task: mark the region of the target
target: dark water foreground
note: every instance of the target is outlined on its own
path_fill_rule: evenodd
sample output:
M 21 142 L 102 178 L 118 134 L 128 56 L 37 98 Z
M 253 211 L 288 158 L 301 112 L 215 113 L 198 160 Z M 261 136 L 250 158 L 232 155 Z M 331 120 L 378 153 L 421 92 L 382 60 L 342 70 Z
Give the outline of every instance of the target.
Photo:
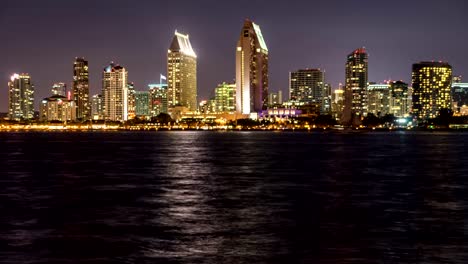
M 338 134 L 235 132 L 160 132 L 154 133 L 34 133 L 0 134 L 0 263 L 468 263 L 468 134 L 446 133 L 408 133 Z

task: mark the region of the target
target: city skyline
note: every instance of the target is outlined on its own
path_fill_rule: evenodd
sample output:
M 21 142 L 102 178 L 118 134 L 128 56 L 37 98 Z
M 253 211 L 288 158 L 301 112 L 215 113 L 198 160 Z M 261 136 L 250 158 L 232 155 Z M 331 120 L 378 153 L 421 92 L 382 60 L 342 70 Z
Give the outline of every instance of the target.
M 118 61 L 126 66 L 132 73 L 130 81 L 135 82 L 135 90 L 146 90 L 147 84 L 156 82 L 160 73 L 165 73 L 165 57 L 171 34 L 176 29 L 189 33 L 199 56 L 198 79 L 199 100 L 210 98 L 216 85 L 224 81 L 232 81 L 235 77 L 234 51 L 240 25 L 245 18 L 250 18 L 261 26 L 263 35 L 268 41 L 270 53 L 270 81 L 269 90 L 273 92 L 280 90 L 287 95 L 288 81 L 288 72 L 301 68 L 320 68 L 326 71 L 326 82 L 331 83 L 333 88 L 344 82 L 344 57 L 355 48 L 365 46 L 369 53 L 369 80 L 378 82 L 386 79 L 401 80 L 411 84 L 411 65 L 419 61 L 447 61 L 454 67 L 454 75 L 465 75 L 468 71 L 468 64 L 463 61 L 468 52 L 463 47 L 468 44 L 462 26 L 464 6 L 462 1 L 452 1 L 442 8 L 433 8 L 439 4 L 434 1 L 424 1 L 424 5 L 413 3 L 402 5 L 403 1 L 397 1 L 392 4 L 362 1 L 366 15 L 346 25 L 346 13 L 353 5 L 342 1 L 316 4 L 315 9 L 320 10 L 335 18 L 334 21 L 319 19 L 325 15 L 320 14 L 315 18 L 310 18 L 301 10 L 280 20 L 274 18 L 286 4 L 255 1 L 251 10 L 242 10 L 234 5 L 203 1 L 212 7 L 213 16 L 203 16 L 202 8 L 190 2 L 171 3 L 163 2 L 158 5 L 143 0 L 134 6 L 118 1 L 111 7 L 98 3 L 89 2 L 90 13 L 82 28 L 73 29 L 78 32 L 73 43 L 65 40 L 73 38 L 65 28 L 73 22 L 70 15 L 87 10 L 75 4 L 49 1 L 53 7 L 43 8 L 37 3 L 25 1 L 18 3 L 7 1 L 1 4 L 0 28 L 9 33 L 8 42 L 0 44 L 0 49 L 5 50 L 6 58 L 0 65 L 0 75 L 6 82 L 13 73 L 29 73 L 36 88 L 38 99 L 49 96 L 50 87 L 56 82 L 64 82 L 71 88 L 72 78 L 69 67 L 71 61 L 79 55 L 90 61 L 90 95 L 100 92 L 100 69 L 111 61 Z M 119 24 L 132 13 L 124 10 L 141 11 L 141 16 L 120 29 L 129 35 L 128 39 L 117 43 L 106 38 L 106 34 L 100 34 L 99 28 L 106 26 L 106 18 L 112 18 Z M 150 14 L 151 7 L 166 10 L 178 5 L 192 8 L 190 12 L 182 10 L 180 15 L 161 14 L 168 19 L 153 18 Z M 31 31 L 31 38 L 41 38 L 32 46 L 21 40 L 19 32 L 26 27 Z M 51 45 L 57 32 L 63 32 L 64 41 L 59 45 Z M 7 112 L 7 98 L 0 97 L 0 112 Z M 214 10 L 230 10 L 231 6 L 235 10 L 222 15 L 222 23 L 216 23 L 221 17 Z M 298 1 L 291 3 L 291 7 L 309 6 L 313 4 Z M 58 15 L 52 20 L 46 16 L 51 12 Z M 360 29 L 355 32 L 351 30 L 351 25 Z M 14 11 L 20 8 L 25 10 L 20 14 Z M 444 41 L 440 40 L 454 38 L 458 41 Z M 12 14 L 23 19 L 11 19 Z M 282 42 L 285 37 L 291 39 L 286 43 Z M 61 18 L 64 23 L 54 23 Z M 395 12 L 400 19 L 393 19 Z

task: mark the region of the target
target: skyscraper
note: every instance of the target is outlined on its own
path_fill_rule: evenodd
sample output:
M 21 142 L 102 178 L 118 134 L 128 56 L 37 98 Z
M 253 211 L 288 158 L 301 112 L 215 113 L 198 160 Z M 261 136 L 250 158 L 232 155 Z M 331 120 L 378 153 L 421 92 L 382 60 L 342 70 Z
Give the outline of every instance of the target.
M 136 116 L 141 117 L 148 117 L 150 114 L 150 92 L 148 91 L 135 91 L 135 112 Z
M 426 120 L 437 117 L 441 109 L 451 109 L 451 92 L 452 72 L 452 68 L 448 63 L 442 62 L 421 62 L 419 63 L 413 64 L 412 70 L 413 104 L 413 114 L 420 120 Z
M 62 82 L 58 82 L 60 83 L 55 83 L 53 84 L 51 92 L 52 92 L 52 95 L 58 95 L 62 96 L 67 97 L 67 91 L 66 84 Z
M 130 82 L 128 83 L 127 84 L 127 110 L 128 120 L 133 119 L 136 117 L 135 100 L 136 102 L 135 93 L 134 83 Z
M 325 85 L 324 80 L 324 72 L 319 69 L 301 69 L 294 72 L 290 72 L 289 81 L 290 100 L 299 103 L 307 105 L 314 104 L 321 104 L 322 103 Z
M 124 121 L 128 120 L 128 90 L 127 86 L 128 74 L 127 70 L 122 66 L 112 63 L 104 69 L 103 74 L 103 90 L 102 90 L 104 105 L 104 117 L 106 120 L 117 121 Z
M 78 56 L 75 60 L 74 65 L 73 93 L 73 100 L 75 101 L 77 110 L 76 117 L 79 120 L 88 120 L 91 118 L 91 114 L 89 100 L 89 83 L 88 62 L 83 58 L 78 58 Z
M 408 117 L 410 110 L 409 93 L 408 84 L 401 81 L 397 81 L 390 83 L 390 113 L 396 117 Z
M 168 51 L 167 63 L 168 85 L 167 96 L 169 111 L 176 106 L 186 107 L 190 111 L 197 111 L 197 57 L 193 49 L 188 36 L 180 33 L 176 31 Z
M 14 74 L 11 76 L 11 80 L 8 84 L 9 90 L 9 111 L 8 116 L 10 120 L 29 120 L 34 118 L 34 87 L 31 82 L 29 74 L 22 73 L 24 74 Z
M 350 54 L 347 57 L 345 76 L 345 107 L 343 114 L 342 122 L 351 122 L 353 116 L 359 118 L 367 114 L 367 93 L 368 71 L 368 54 L 364 48 L 360 48 L 355 50 Z
M 159 115 L 161 113 L 168 113 L 168 98 L 167 100 L 168 94 L 168 84 L 164 84 L 160 83 L 162 84 L 149 84 L 150 102 L 150 116 L 155 117 Z
M 235 105 L 236 85 L 234 84 L 230 84 L 223 82 L 224 83 L 217 85 L 219 86 L 215 88 L 215 112 L 222 113 L 230 113 L 235 111 Z
M 249 20 L 245 20 L 237 45 L 236 54 L 236 112 L 243 114 L 249 114 L 252 112 L 259 112 L 267 107 L 268 90 L 268 49 L 259 26 Z
M 92 112 L 92 119 L 95 120 L 100 120 L 104 119 L 104 113 L 103 98 L 101 94 L 96 94 L 92 96 L 92 102 L 91 106 Z
M 390 94 L 390 84 L 385 83 L 381 84 L 372 83 L 367 86 L 368 106 L 368 110 L 367 108 L 368 113 L 372 113 L 376 116 L 381 117 L 386 115 L 390 113 L 390 104 L 389 100 Z

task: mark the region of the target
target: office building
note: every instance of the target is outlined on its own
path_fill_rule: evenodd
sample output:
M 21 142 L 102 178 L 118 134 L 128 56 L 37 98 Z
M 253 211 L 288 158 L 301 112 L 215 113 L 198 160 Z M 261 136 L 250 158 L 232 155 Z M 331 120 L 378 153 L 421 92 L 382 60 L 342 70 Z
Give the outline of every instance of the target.
M 193 49 L 189 39 L 189 35 L 182 34 L 176 31 L 169 49 L 168 51 L 167 72 L 168 76 L 167 80 L 168 84 L 167 95 L 168 106 L 170 113 L 172 108 L 179 106 L 184 107 L 189 111 L 197 111 L 197 57 Z
M 51 92 L 52 92 L 52 95 L 59 95 L 65 97 L 67 97 L 67 87 L 65 83 L 61 82 L 53 84 Z
M 437 117 L 441 109 L 451 109 L 451 92 L 452 72 L 452 68 L 448 63 L 442 62 L 422 62 L 413 64 L 412 70 L 413 106 L 413 113 L 419 120 L 426 121 L 429 119 Z
M 149 89 L 150 103 L 149 107 L 150 115 L 151 117 L 155 117 L 159 115 L 161 113 L 168 113 L 168 84 L 165 84 L 161 83 L 159 84 L 149 84 Z
M 215 108 L 214 112 L 223 113 L 230 113 L 235 111 L 235 107 L 236 85 L 234 84 L 230 84 L 223 82 L 224 83 L 217 85 L 219 86 L 215 88 L 215 97 L 214 102 Z M 208 106 L 210 105 L 208 101 Z M 211 110 L 213 109 L 208 109 Z
M 126 69 L 122 66 L 112 63 L 105 68 L 102 74 L 103 82 L 103 86 L 102 91 L 104 106 L 104 116 L 105 120 L 116 121 L 124 121 L 128 120 L 128 86 L 127 88 L 128 73 Z
M 135 91 L 135 113 L 137 117 L 149 117 L 150 115 L 150 92 L 148 91 Z
M 132 82 L 128 83 L 127 84 L 127 97 L 128 95 L 127 104 L 127 112 L 128 120 L 133 119 L 136 117 L 135 100 L 135 92 L 134 83 Z
M 29 74 L 24 73 L 22 74 L 13 74 L 10 79 L 10 82 L 8 82 L 9 94 L 9 109 L 8 116 L 10 120 L 14 120 L 18 121 L 23 120 L 30 120 L 34 118 L 34 87 L 32 83 Z
M 249 20 L 245 20 L 237 45 L 236 54 L 236 112 L 243 114 L 249 114 L 252 112 L 259 112 L 267 108 L 268 86 L 268 49 L 259 26 Z
M 409 101 L 410 95 L 409 89 L 407 84 L 401 81 L 390 82 L 390 113 L 396 117 L 400 117 L 400 118 L 408 116 L 410 112 L 411 102 Z
M 332 95 L 332 116 L 336 119 L 340 119 L 343 113 L 344 107 L 344 103 L 345 99 L 344 95 L 345 91 L 342 89 L 338 89 L 334 91 Z
M 92 119 L 95 120 L 103 120 L 104 118 L 104 109 L 103 98 L 101 94 L 96 94 L 92 96 L 92 101 L 91 105 L 92 113 Z
M 373 114 L 378 117 L 382 117 L 390 113 L 390 101 L 389 103 L 390 95 L 390 84 L 382 84 L 370 83 L 367 88 L 368 107 L 367 112 Z
M 73 81 L 73 99 L 75 102 L 77 111 L 76 115 L 77 119 L 81 121 L 88 120 L 91 118 L 91 111 L 89 101 L 89 77 L 88 62 L 83 58 L 78 58 L 78 56 L 75 60 L 73 70 L 74 74 Z

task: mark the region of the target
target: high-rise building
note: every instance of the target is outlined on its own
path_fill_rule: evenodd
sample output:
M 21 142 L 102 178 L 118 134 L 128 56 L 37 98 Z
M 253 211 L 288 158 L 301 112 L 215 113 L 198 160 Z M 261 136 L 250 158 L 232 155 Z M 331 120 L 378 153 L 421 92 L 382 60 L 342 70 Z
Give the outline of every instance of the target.
M 133 119 L 136 117 L 135 100 L 135 91 L 134 84 L 133 82 L 129 82 L 128 84 L 127 82 L 127 97 L 128 95 L 127 104 L 127 110 L 128 120 Z
M 52 95 L 59 95 L 65 97 L 67 97 L 67 88 L 65 83 L 61 82 L 57 83 L 55 83 L 53 84 L 51 92 L 52 92 Z
M 452 68 L 448 63 L 442 62 L 421 62 L 419 63 L 413 64 L 412 70 L 413 106 L 413 114 L 420 120 L 426 120 L 437 117 L 441 109 L 451 109 L 451 92 L 452 72 Z
M 334 91 L 332 95 L 332 116 L 336 119 L 340 119 L 343 113 L 344 107 L 344 103 L 345 99 L 344 94 L 344 90 L 342 89 L 338 89 Z
M 41 101 L 40 110 L 40 121 L 61 121 L 63 122 L 68 121 L 74 121 L 76 118 L 76 106 L 74 101 L 70 100 L 69 101 L 67 97 L 57 94 L 50 97 L 46 98 Z
M 92 119 L 95 120 L 103 120 L 104 118 L 104 109 L 103 98 L 101 94 L 96 94 L 92 96 L 92 102 L 91 107 L 92 111 Z
M 104 69 L 103 74 L 103 86 L 102 91 L 104 106 L 104 117 L 106 120 L 117 121 L 124 121 L 128 120 L 128 86 L 127 88 L 128 73 L 126 69 L 122 66 L 112 63 Z
M 277 92 L 273 92 L 269 93 L 268 98 L 268 105 L 271 107 L 276 105 L 280 105 L 283 104 L 283 99 L 282 92 L 281 90 Z
M 230 84 L 223 82 L 224 83 L 217 85 L 219 86 L 215 88 L 215 112 L 224 113 L 230 112 L 234 112 L 236 107 L 235 103 L 236 103 L 235 99 L 236 93 L 236 85 L 234 84 Z
M 290 100 L 302 104 L 308 105 L 315 104 L 319 104 L 321 105 L 323 97 L 325 85 L 324 80 L 324 72 L 319 69 L 301 69 L 294 72 L 290 72 L 289 80 L 289 84 Z
M 409 115 L 410 109 L 411 104 L 409 100 L 409 91 L 408 84 L 401 81 L 390 82 L 390 113 L 396 117 L 406 117 Z
M 367 112 L 376 115 L 374 116 L 382 117 L 390 113 L 390 104 L 389 100 L 390 96 L 390 84 L 382 84 L 370 83 L 367 88 L 368 107 Z
M 10 120 L 29 120 L 34 118 L 34 87 L 32 83 L 29 74 L 21 73 L 23 74 L 14 74 L 11 76 L 11 80 L 8 84 L 9 90 L 9 111 L 8 116 Z
M 168 84 L 167 97 L 169 110 L 177 106 L 186 107 L 188 111 L 197 111 L 197 57 L 193 49 L 189 39 L 189 35 L 182 34 L 176 31 L 173 39 L 168 51 L 167 64 Z
M 148 91 L 135 91 L 135 112 L 136 116 L 141 117 L 146 117 L 150 116 L 150 92 Z
M 150 102 L 150 116 L 155 117 L 159 115 L 161 113 L 168 113 L 168 84 L 164 84 L 163 83 L 159 84 L 149 84 Z
M 352 118 L 353 116 L 359 119 L 367 113 L 367 93 L 368 71 L 368 54 L 364 48 L 360 48 L 355 50 L 350 54 L 347 57 L 345 76 L 345 108 L 343 114 L 342 122 L 348 123 L 353 121 Z
M 73 91 L 73 99 L 75 102 L 77 111 L 76 116 L 78 120 L 89 120 L 91 117 L 91 111 L 89 101 L 89 79 L 88 62 L 84 58 L 80 58 L 76 57 L 74 64 Z
M 323 114 L 327 114 L 327 115 L 331 114 L 332 110 L 331 108 L 332 106 L 332 88 L 330 83 L 325 83 L 322 95 L 321 112 Z
M 243 114 L 249 114 L 252 112 L 259 112 L 267 108 L 268 86 L 268 49 L 259 26 L 249 20 L 245 20 L 237 45 L 236 54 L 236 112 Z
M 461 113 L 461 109 L 464 107 L 466 108 L 468 105 L 468 83 L 462 83 L 460 78 L 460 80 L 461 81 L 452 83 L 452 91 L 453 109 L 455 113 Z

